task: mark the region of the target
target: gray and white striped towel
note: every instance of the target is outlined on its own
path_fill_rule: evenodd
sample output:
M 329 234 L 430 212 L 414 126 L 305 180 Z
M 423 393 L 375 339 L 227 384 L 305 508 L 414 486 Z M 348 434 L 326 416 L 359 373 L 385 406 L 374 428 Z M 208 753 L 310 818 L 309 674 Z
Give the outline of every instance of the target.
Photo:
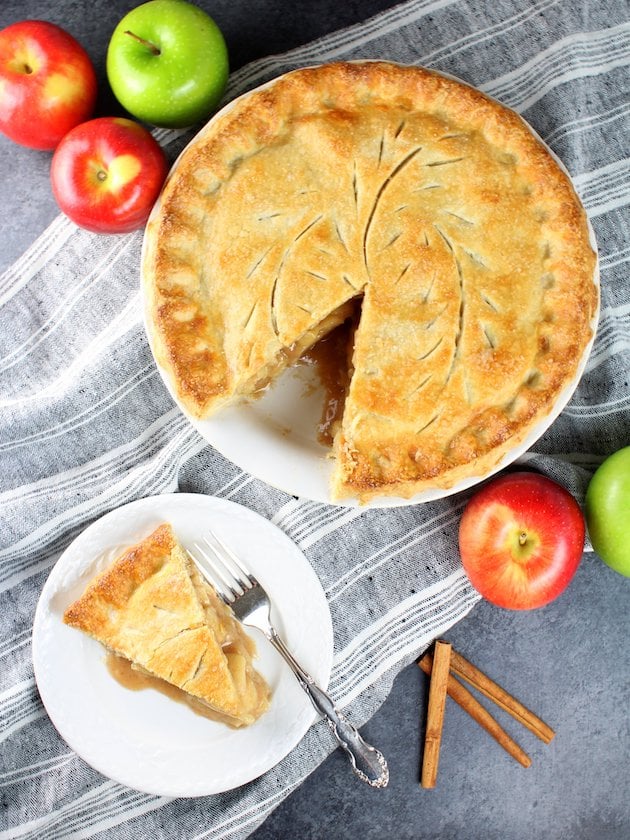
M 46 716 L 34 684 L 30 649 L 33 614 L 42 585 L 60 552 L 92 520 L 132 499 L 172 491 L 211 493 L 244 504 L 272 520 L 300 546 L 319 575 L 330 604 L 335 629 L 335 656 L 331 690 L 359 724 L 369 718 L 385 697 L 396 673 L 432 639 L 464 615 L 477 599 L 457 563 L 456 526 L 466 496 L 395 510 L 356 511 L 294 499 L 244 474 L 206 444 L 172 405 L 153 363 L 141 325 L 138 279 L 141 234 L 100 238 L 79 230 L 61 216 L 0 280 L 0 781 L 4 794 L 0 837 L 49 839 L 67 837 L 245 837 L 335 747 L 325 725 L 318 723 L 280 765 L 237 791 L 197 800 L 170 800 L 136 792 L 100 776 L 67 748 Z M 630 29 L 624 0 L 494 0 L 411 0 L 369 21 L 286 54 L 257 61 L 232 75 L 230 97 L 292 68 L 332 59 L 381 58 L 426 65 L 464 78 L 521 112 L 566 163 L 591 217 L 600 248 L 603 304 L 599 333 L 589 365 L 573 400 L 526 460 L 563 482 L 581 499 L 590 474 L 604 455 L 629 442 L 630 292 L 625 277 L 630 253 L 627 208 L 630 192 L 628 144 Z M 162 131 L 158 137 L 172 155 L 186 138 Z

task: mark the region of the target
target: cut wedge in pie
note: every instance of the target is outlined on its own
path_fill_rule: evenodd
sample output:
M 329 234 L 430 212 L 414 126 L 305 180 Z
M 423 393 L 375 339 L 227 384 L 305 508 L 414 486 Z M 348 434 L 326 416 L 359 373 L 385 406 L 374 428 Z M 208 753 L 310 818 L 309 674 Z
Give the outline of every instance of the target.
M 187 553 L 178 542 L 170 525 L 163 524 L 144 540 L 126 551 L 88 586 L 84 594 L 65 611 L 64 622 L 85 632 L 103 644 L 108 650 L 132 663 L 132 667 L 181 689 L 193 706 L 200 705 L 217 719 L 236 728 L 253 723 L 268 707 L 270 691 L 263 678 L 253 667 L 254 645 L 232 613 L 200 575 Z
M 173 169 L 147 228 L 142 266 L 148 326 L 154 355 L 180 405 L 195 418 L 206 418 L 230 404 L 253 396 L 321 337 L 352 316 L 356 319 L 343 412 L 335 432 L 332 498 L 390 496 L 409 498 L 426 489 L 449 487 L 466 478 L 487 474 L 552 410 L 559 394 L 572 382 L 592 338 L 596 310 L 595 259 L 586 217 L 567 175 L 518 115 L 468 85 L 423 69 L 380 62 L 336 63 L 295 71 L 239 99 L 215 117 L 188 146 Z

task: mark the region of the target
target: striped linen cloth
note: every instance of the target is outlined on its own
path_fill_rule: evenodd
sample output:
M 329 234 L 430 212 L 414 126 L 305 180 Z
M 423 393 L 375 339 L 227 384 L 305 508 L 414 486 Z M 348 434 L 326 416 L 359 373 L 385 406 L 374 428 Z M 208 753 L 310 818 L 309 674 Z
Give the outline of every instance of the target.
M 246 837 L 335 747 L 325 724 L 315 724 L 295 750 L 265 776 L 230 793 L 193 800 L 174 800 L 139 793 L 101 776 L 70 751 L 56 733 L 40 702 L 31 666 L 31 628 L 38 596 L 55 559 L 91 521 L 122 504 L 148 495 L 179 491 L 213 494 L 248 506 L 274 522 L 298 544 L 314 567 L 325 589 L 334 622 L 335 654 L 330 690 L 357 724 L 366 721 L 383 701 L 397 672 L 416 657 L 427 643 L 467 613 L 477 600 L 458 564 L 455 529 L 467 494 L 418 507 L 365 511 L 323 505 L 285 495 L 240 471 L 204 442 L 170 401 L 156 370 L 142 329 L 138 277 L 141 233 L 118 237 L 93 237 L 60 216 L 0 280 L 0 775 L 3 799 L 0 838 L 108 837 L 195 838 Z M 411 0 L 368 21 L 288 53 L 258 61 L 232 74 L 230 97 L 297 66 L 338 59 L 381 58 L 426 65 L 462 77 L 521 112 L 566 163 L 593 222 L 601 255 L 602 311 L 598 337 L 583 380 L 569 406 L 524 460 L 563 482 L 581 500 L 590 475 L 605 454 L 629 443 L 630 293 L 626 278 L 630 253 L 627 208 L 630 192 L 628 141 L 630 29 L 624 0 L 496 0 L 492 3 L 461 0 Z M 156 135 L 173 156 L 187 136 L 163 130 Z

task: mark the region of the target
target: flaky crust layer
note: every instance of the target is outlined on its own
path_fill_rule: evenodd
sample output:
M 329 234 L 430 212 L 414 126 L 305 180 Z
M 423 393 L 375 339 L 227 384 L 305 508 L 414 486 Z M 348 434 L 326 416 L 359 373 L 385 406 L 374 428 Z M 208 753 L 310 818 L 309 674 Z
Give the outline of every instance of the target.
M 201 701 L 236 725 L 248 725 L 267 707 L 266 701 L 259 702 L 259 688 L 266 697 L 268 692 L 261 677 L 251 669 L 251 642 L 245 639 L 238 649 L 245 659 L 256 690 L 236 684 L 224 649 L 227 641 L 233 648 L 236 637 L 244 634 L 211 591 L 199 580 L 190 560 L 179 544 L 170 525 L 165 523 L 141 542 L 126 551 L 88 586 L 84 594 L 65 611 L 64 622 L 89 634 L 115 653 L 127 659 L 150 674 L 168 682 Z
M 550 411 L 559 393 L 572 380 L 591 337 L 598 292 L 593 281 L 595 263 L 586 218 L 568 178 L 518 115 L 473 88 L 424 69 L 381 62 L 336 63 L 295 71 L 240 99 L 207 126 L 182 155 L 147 229 L 143 270 L 149 326 L 158 363 L 166 370 L 179 400 L 195 416 L 204 417 L 253 390 L 262 379 L 280 369 L 294 347 L 305 348 L 321 322 L 356 297 L 361 299 L 349 391 L 335 449 L 334 497 L 408 496 L 489 471 Z

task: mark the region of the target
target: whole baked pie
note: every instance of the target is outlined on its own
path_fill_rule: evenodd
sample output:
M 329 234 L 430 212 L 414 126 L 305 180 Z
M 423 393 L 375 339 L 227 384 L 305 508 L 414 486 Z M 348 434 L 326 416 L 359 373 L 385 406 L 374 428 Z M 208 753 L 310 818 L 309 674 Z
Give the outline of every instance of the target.
M 333 445 L 335 463 L 332 497 L 411 496 L 428 488 L 446 488 L 465 478 L 487 474 L 552 408 L 562 390 L 572 381 L 591 338 L 598 293 L 593 279 L 595 262 L 585 215 L 568 177 L 518 115 L 469 86 L 425 69 L 380 62 L 336 63 L 295 71 L 241 98 L 215 117 L 184 151 L 167 182 L 146 232 L 143 271 L 148 327 L 155 355 L 181 405 L 196 418 L 206 418 L 231 403 L 253 396 L 312 345 L 342 322 L 353 319 L 348 351 L 338 362 L 348 368 L 348 386 Z
M 269 687 L 251 663 L 256 647 L 231 612 L 201 576 L 175 536 L 171 526 L 165 523 L 141 542 L 125 551 L 113 564 L 89 584 L 84 594 L 65 611 L 64 622 L 89 634 L 103 644 L 108 650 L 130 662 L 134 668 L 180 689 L 193 706 L 201 706 L 211 716 L 234 727 L 252 724 L 269 706 Z

